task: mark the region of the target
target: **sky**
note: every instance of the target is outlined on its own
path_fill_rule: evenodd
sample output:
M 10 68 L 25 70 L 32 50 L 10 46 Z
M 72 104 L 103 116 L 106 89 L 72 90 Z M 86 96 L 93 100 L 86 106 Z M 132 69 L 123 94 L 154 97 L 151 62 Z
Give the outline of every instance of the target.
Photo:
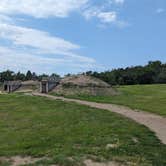
M 138 65 L 144 65 L 149 61 L 160 60 L 166 62 L 166 0 L 78 0 L 0 0 L 0 71 L 9 69 L 15 71 L 25 72 L 29 69 L 37 73 L 57 73 L 63 75 L 69 73 L 78 73 L 89 70 L 100 71 L 110 70 L 116 68 Z

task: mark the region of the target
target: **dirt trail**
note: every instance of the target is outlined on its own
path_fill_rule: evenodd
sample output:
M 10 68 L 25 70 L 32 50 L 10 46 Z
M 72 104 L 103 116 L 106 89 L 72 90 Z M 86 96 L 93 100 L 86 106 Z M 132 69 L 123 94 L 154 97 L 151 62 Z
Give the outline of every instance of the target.
M 146 126 L 151 130 L 156 133 L 157 137 L 161 140 L 162 143 L 166 144 L 166 118 L 150 113 L 145 112 L 138 110 L 131 110 L 130 108 L 122 106 L 120 106 L 112 104 L 107 104 L 92 102 L 84 101 L 76 99 L 70 99 L 62 97 L 58 97 L 46 94 L 37 93 L 33 93 L 33 95 L 37 96 L 41 96 L 49 98 L 55 100 L 59 99 L 65 101 L 71 102 L 75 102 L 80 104 L 85 105 L 96 108 L 107 110 L 113 112 L 118 113 L 135 121 Z
M 28 165 L 33 164 L 41 160 L 46 159 L 44 158 L 33 158 L 29 156 L 25 157 L 19 156 L 15 156 L 11 157 L 0 157 L 0 162 L 5 162 L 12 163 L 9 165 L 13 166 Z

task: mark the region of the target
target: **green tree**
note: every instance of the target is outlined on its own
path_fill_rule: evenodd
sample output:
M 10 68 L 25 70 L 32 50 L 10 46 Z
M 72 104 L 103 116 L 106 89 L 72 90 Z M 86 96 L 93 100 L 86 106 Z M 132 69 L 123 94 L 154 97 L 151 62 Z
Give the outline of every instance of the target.
M 32 74 L 30 70 L 28 70 L 26 76 L 26 80 L 32 80 Z
M 60 78 L 60 75 L 56 74 L 57 73 L 52 73 L 51 76 L 52 77 Z
M 166 68 L 163 68 L 159 75 L 158 76 L 157 82 L 160 83 L 166 83 Z
M 14 78 L 15 76 L 13 71 L 7 70 L 8 71 L 1 72 L 0 75 L 0 81 L 2 82 L 6 81 L 10 81 L 14 80 Z
M 19 80 L 24 81 L 26 80 L 26 78 L 25 74 L 24 74 L 20 72 L 18 72 L 15 77 L 15 80 Z

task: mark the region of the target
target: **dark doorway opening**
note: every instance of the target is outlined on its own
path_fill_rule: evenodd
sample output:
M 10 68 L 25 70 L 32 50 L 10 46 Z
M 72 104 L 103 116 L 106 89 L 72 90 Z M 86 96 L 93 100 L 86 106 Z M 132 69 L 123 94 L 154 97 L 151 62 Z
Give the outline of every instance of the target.
M 6 84 L 4 87 L 4 91 L 7 91 L 8 87 Z
M 42 93 L 47 93 L 47 84 L 46 83 L 42 83 Z

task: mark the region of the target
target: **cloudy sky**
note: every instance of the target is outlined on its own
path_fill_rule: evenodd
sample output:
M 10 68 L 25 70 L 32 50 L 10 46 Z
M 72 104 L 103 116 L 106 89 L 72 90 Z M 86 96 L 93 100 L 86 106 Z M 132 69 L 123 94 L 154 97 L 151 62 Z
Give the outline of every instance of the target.
M 101 0 L 0 0 L 0 70 L 4 70 L 8 69 L 16 71 L 20 71 L 24 72 L 29 69 L 38 73 L 47 73 L 56 72 L 60 74 L 70 73 L 68 72 L 76 73 L 89 70 L 94 70 L 101 71 L 119 67 L 123 67 L 140 64 L 144 64 L 151 60 L 160 60 L 166 62 L 166 0 Z

